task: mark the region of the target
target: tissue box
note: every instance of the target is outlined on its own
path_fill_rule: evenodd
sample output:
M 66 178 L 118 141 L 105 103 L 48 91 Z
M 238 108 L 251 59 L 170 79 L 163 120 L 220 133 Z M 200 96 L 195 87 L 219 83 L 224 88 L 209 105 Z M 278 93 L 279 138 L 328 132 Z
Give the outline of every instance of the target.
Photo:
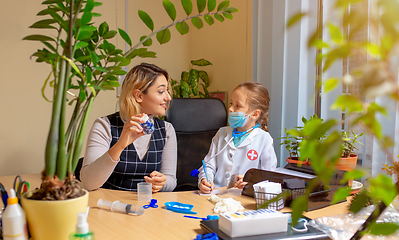
M 240 212 L 228 213 L 221 213 L 219 217 L 219 229 L 223 232 L 230 237 L 241 237 L 245 236 L 266 234 L 280 232 L 286 232 L 288 224 L 288 214 L 284 214 L 272 209 L 260 209 L 256 210 L 252 210 Z

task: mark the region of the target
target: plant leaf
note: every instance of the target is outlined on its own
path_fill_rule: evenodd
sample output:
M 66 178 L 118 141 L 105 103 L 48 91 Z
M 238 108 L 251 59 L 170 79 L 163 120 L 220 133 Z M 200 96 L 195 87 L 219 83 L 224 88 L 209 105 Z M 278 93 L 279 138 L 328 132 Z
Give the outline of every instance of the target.
M 192 12 L 193 8 L 193 6 L 192 1 L 190 0 L 181 0 L 182 5 L 184 10 L 188 17 Z
M 207 5 L 208 9 L 208 11 L 211 12 L 216 8 L 216 4 L 217 4 L 216 0 L 208 0 L 208 5 L 207 3 L 208 7 Z
M 291 27 L 293 25 L 297 22 L 301 20 L 302 18 L 303 17 L 307 15 L 306 13 L 298 13 L 296 14 L 289 19 L 287 23 L 287 28 Z
M 203 27 L 203 23 L 200 17 L 194 17 L 196 18 L 192 18 L 191 21 L 194 26 L 198 29 L 201 29 Z
M 102 22 L 98 28 L 98 30 L 99 36 L 103 37 L 105 33 L 109 31 L 109 25 L 105 22 L 103 22 L 103 24 Z
M 169 16 L 172 20 L 173 21 L 175 21 L 176 17 L 176 9 L 173 3 L 169 0 L 163 0 L 163 4 L 164 8 L 165 9 Z
M 41 20 L 31 25 L 29 28 L 34 28 L 38 29 L 45 28 L 52 29 L 56 29 L 55 27 L 50 25 L 51 24 L 58 22 L 53 19 L 44 19 L 46 20 Z
M 191 63 L 192 65 L 201 66 L 205 66 L 212 65 L 212 63 L 210 61 L 206 60 L 203 58 L 202 58 L 198 60 L 192 60 Z
M 78 48 L 83 48 L 89 45 L 88 44 L 88 43 L 83 41 L 79 41 L 79 42 L 75 44 L 75 50 L 80 49 Z
M 214 18 L 212 16 L 208 15 L 204 15 L 204 19 L 208 24 L 210 26 L 214 24 Z
M 125 40 L 126 44 L 127 42 L 129 46 L 132 46 L 132 42 L 131 39 L 127 33 L 123 30 L 119 28 L 118 29 L 119 33 L 121 37 Z
M 337 26 L 331 23 L 328 23 L 328 27 L 332 40 L 336 42 L 337 43 L 341 43 L 343 41 L 343 37 L 342 32 Z
M 206 0 L 197 0 L 197 5 L 198 13 L 202 13 L 204 10 L 206 6 Z
M 165 29 L 161 31 L 156 34 L 156 37 L 159 43 L 162 44 L 169 42 L 171 38 L 171 34 L 169 28 L 168 28 L 166 29 Z
M 228 19 L 231 20 L 233 20 L 233 15 L 229 12 L 223 12 L 223 16 Z
M 369 233 L 373 235 L 390 235 L 396 232 L 399 228 L 398 224 L 393 222 L 384 222 L 382 223 L 375 223 L 370 225 L 369 229 Z
M 87 24 L 91 21 L 92 17 L 92 13 L 91 12 L 87 12 L 85 11 L 82 16 L 80 24 L 82 25 L 86 25 Z
M 177 31 L 182 35 L 187 34 L 189 31 L 189 25 L 184 21 L 182 22 L 177 23 L 175 27 L 176 27 Z
M 229 6 L 230 5 L 230 1 L 226 0 L 227 1 L 222 1 L 218 6 L 217 10 L 218 12 L 226 10 Z
M 208 86 L 209 88 L 210 82 L 209 77 L 206 71 L 200 70 L 199 72 L 199 76 L 203 81 L 205 83 L 204 87 L 204 91 Z
M 331 204 L 333 204 L 337 203 L 346 199 L 346 197 L 350 195 L 351 189 L 347 187 L 342 187 L 338 189 L 337 190 L 334 195 Z
M 150 38 L 148 39 L 147 40 L 143 42 L 143 46 L 151 46 L 152 44 L 152 39 Z M 140 40 L 141 41 L 147 37 L 146 35 L 145 35 L 141 37 Z
M 329 92 L 337 87 L 339 82 L 337 78 L 331 78 L 327 80 L 326 80 L 324 84 L 324 89 L 327 94 Z
M 110 39 L 116 36 L 117 32 L 118 31 L 112 30 L 107 32 L 106 32 L 103 37 L 105 39 Z
M 198 70 L 194 69 L 191 69 L 189 73 L 189 80 L 188 80 L 191 87 L 192 92 L 196 97 L 198 94 L 198 85 L 199 75 Z
M 154 24 L 152 19 L 151 18 L 146 12 L 140 10 L 139 9 L 138 14 L 140 18 L 151 31 L 155 30 L 154 29 Z
M 36 35 L 30 35 L 23 38 L 23 40 L 40 41 L 44 42 L 47 41 L 54 41 L 54 42 L 56 41 L 52 38 L 44 35 L 34 34 Z
M 224 17 L 223 16 L 219 14 L 215 14 L 214 16 L 216 20 L 219 20 L 217 21 L 223 22 L 224 21 Z

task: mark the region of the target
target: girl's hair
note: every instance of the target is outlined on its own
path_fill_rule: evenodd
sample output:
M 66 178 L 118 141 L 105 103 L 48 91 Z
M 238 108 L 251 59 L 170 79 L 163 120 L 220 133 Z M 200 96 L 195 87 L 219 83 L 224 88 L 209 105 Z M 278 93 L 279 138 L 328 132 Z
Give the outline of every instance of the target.
M 267 121 L 268 123 L 269 105 L 270 99 L 268 90 L 261 84 L 257 82 L 247 81 L 249 82 L 244 82 L 237 86 L 234 90 L 238 89 L 242 89 L 246 92 L 247 96 L 247 103 L 248 103 L 251 110 L 255 110 L 258 109 L 262 112 L 261 113 L 258 120 L 257 121 L 262 129 L 268 132 Z
M 148 88 L 152 86 L 158 77 L 162 75 L 165 76 L 166 80 L 168 81 L 168 85 L 170 85 L 169 75 L 167 71 L 155 65 L 147 63 L 141 63 L 130 70 L 126 76 L 122 85 L 122 88 L 120 96 L 119 107 L 120 115 L 123 120 L 126 121 L 132 117 L 141 113 L 141 109 L 140 105 L 136 100 L 133 93 L 135 89 L 139 90 L 144 94 L 148 93 Z M 170 86 L 168 87 L 168 92 L 170 95 Z

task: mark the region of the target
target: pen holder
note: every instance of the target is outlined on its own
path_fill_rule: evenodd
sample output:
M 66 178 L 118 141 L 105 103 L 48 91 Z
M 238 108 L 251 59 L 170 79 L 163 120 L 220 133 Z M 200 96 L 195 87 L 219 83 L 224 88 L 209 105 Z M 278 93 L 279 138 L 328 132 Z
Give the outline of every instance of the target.
M 285 205 L 284 204 L 285 201 L 282 195 L 271 193 L 260 192 L 254 191 L 255 195 L 256 207 L 257 209 L 264 208 L 270 209 L 279 210 L 283 209 Z M 277 196 L 281 196 L 275 201 L 271 202 L 265 206 L 264 205 L 269 201 L 277 197 Z

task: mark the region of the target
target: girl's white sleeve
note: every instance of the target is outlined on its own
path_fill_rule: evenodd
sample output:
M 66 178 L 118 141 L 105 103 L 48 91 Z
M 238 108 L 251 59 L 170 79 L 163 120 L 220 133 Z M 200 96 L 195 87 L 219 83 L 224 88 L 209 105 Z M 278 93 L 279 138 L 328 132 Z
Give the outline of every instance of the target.
M 217 153 L 218 149 L 218 145 L 220 136 L 220 128 L 218 131 L 212 139 L 212 141 L 208 154 L 205 156 L 204 161 L 206 166 L 207 174 L 209 181 L 213 181 L 216 171 L 216 158 L 214 157 Z M 198 179 L 198 186 L 200 186 L 201 180 L 204 178 L 206 178 L 204 170 L 202 166 L 197 170 L 199 170 Z
M 274 149 L 273 143 L 273 139 L 268 132 L 266 135 L 264 141 L 264 147 L 261 156 L 260 161 L 261 159 L 261 169 L 265 170 L 269 170 L 273 171 L 276 169 L 277 165 L 277 158 Z

